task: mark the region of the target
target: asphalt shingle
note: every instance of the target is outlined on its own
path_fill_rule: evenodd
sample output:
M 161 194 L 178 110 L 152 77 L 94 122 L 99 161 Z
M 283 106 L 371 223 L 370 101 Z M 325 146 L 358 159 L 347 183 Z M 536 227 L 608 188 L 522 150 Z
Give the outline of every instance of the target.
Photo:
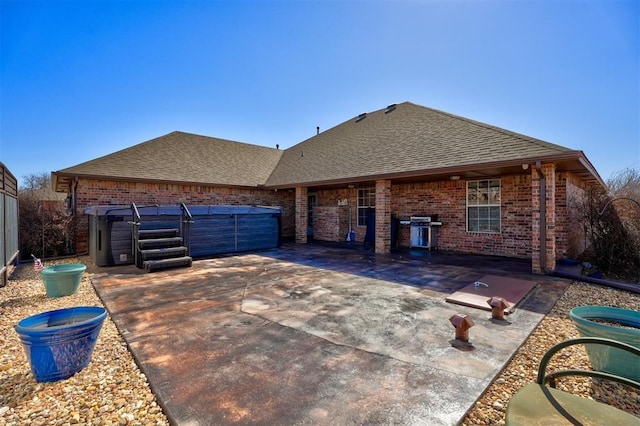
M 122 150 L 57 172 L 61 174 L 82 175 L 96 177 L 114 177 L 127 179 L 168 181 L 254 187 L 265 182 L 277 163 L 283 151 L 265 147 L 176 131 Z
M 267 187 L 299 183 L 328 181 L 412 172 L 419 172 L 443 168 L 467 166 L 556 155 L 573 150 L 451 114 L 405 102 L 397 105 L 390 113 L 386 108 L 367 114 L 365 118 L 355 117 L 286 150 L 278 165 L 267 182 Z
M 206 184 L 210 185 L 254 187 L 258 186 L 277 187 L 327 183 L 339 181 L 371 180 L 381 176 L 420 176 L 430 174 L 437 170 L 466 169 L 470 170 L 503 163 L 525 161 L 529 164 L 538 159 L 551 159 L 568 155 L 578 160 L 579 170 L 573 170 L 585 178 L 600 178 L 581 152 L 516 133 L 490 125 L 408 102 L 399 104 L 353 118 L 285 150 L 281 150 L 177 131 L 108 155 L 54 173 L 59 189 L 68 184 L 70 176 L 81 176 Z

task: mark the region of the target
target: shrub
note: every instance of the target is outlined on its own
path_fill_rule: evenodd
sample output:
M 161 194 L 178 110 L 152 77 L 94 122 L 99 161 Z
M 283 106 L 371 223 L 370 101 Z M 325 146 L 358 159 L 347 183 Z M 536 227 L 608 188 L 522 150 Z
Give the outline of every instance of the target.
M 31 175 L 25 178 L 26 186 L 21 187 L 18 194 L 19 208 L 19 246 L 22 260 L 29 259 L 32 253 L 40 258 L 58 257 L 75 253 L 74 243 L 75 239 L 75 216 L 69 214 L 65 201 L 50 189 L 50 180 L 48 174 L 44 173 L 39 175 Z
M 583 255 L 583 259 L 593 263 L 603 273 L 614 278 L 640 281 L 640 170 L 634 169 L 627 169 L 616 174 L 607 182 L 608 190 L 596 189 L 589 191 L 581 202 L 580 210 L 584 215 L 583 220 L 585 231 L 590 247 Z

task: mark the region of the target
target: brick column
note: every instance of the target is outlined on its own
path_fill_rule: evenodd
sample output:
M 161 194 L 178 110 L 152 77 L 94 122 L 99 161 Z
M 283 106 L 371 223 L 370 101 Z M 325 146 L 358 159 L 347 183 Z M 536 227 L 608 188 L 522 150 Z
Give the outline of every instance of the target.
M 308 213 L 308 189 L 305 187 L 296 187 L 295 194 L 295 243 L 307 243 Z
M 536 167 L 532 167 L 532 266 L 533 273 L 543 273 L 554 270 L 556 265 L 556 238 L 555 234 L 556 196 L 556 169 L 554 164 L 545 164 L 541 166 L 541 171 L 545 178 L 545 211 L 541 212 L 541 177 L 538 173 Z M 541 230 L 540 223 L 541 214 L 545 214 L 545 228 Z M 541 248 L 541 233 L 545 233 L 545 238 Z M 541 253 L 544 253 L 544 266 L 541 261 Z
M 391 181 L 387 180 L 377 180 L 375 189 L 376 193 L 375 208 L 376 213 L 375 220 L 375 253 L 389 253 L 391 248 Z

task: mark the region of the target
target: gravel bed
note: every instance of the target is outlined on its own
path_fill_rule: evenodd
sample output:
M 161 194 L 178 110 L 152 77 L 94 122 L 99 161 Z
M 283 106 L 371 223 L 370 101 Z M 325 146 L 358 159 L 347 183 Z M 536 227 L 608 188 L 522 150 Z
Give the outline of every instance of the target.
M 51 383 L 38 383 L 32 374 L 26 356 L 14 327 L 21 319 L 41 312 L 75 306 L 103 306 L 85 272 L 77 294 L 58 298 L 47 298 L 41 277 L 33 271 L 33 265 L 26 264 L 18 266 L 5 287 L 0 289 L 0 425 L 66 425 L 73 424 L 96 425 L 168 425 L 169 423 L 150 388 L 146 377 L 138 368 L 109 315 L 104 322 L 89 365 L 81 371 L 70 378 Z M 79 263 L 77 258 L 49 262 L 45 264 Z
M 546 351 L 556 344 L 571 338 L 580 337 L 577 329 L 569 317 L 569 311 L 576 306 L 587 305 L 603 305 L 636 310 L 640 309 L 640 294 L 632 293 L 596 285 L 578 282 L 574 282 L 556 304 L 549 314 L 544 318 L 501 373 L 488 388 L 462 421 L 462 425 L 503 425 L 507 403 L 514 394 L 528 383 L 535 382 L 540 360 Z M 640 394 L 632 388 L 613 383 L 598 382 L 588 378 L 572 377 L 559 381 L 557 388 L 612 405 L 640 417 Z M 547 370 L 573 368 L 590 369 L 590 363 L 585 351 L 580 347 L 566 348 L 551 359 Z
M 0 289 L 0 425 L 66 425 L 73 424 L 96 425 L 168 425 L 169 423 L 151 390 L 145 375 L 139 370 L 110 317 L 105 320 L 89 366 L 69 379 L 51 383 L 37 383 L 34 378 L 14 327 L 23 318 L 45 311 L 74 306 L 103 306 L 85 273 L 77 294 L 59 298 L 47 298 L 41 278 L 33 270 L 32 265 L 21 265 L 15 270 L 6 286 Z M 613 306 L 638 310 L 640 306 L 640 295 L 589 284 L 576 282 L 571 285 L 552 310 L 543 320 L 505 368 L 462 420 L 461 425 L 503 425 L 506 406 L 511 396 L 528 383 L 534 382 L 539 362 L 545 351 L 558 342 L 578 336 L 577 330 L 569 318 L 569 310 L 575 306 L 592 304 Z M 598 383 L 587 378 L 561 381 L 558 387 L 573 393 L 609 403 L 640 417 L 640 395 L 631 389 L 615 384 Z M 550 368 L 572 365 L 581 368 L 589 368 L 588 358 L 582 349 L 567 350 L 550 364 Z M 76 258 L 46 263 L 79 263 Z

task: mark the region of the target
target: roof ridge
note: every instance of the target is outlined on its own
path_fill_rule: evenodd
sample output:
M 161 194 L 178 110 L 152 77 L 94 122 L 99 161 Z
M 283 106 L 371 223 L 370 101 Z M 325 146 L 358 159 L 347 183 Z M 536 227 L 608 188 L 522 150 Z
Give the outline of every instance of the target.
M 272 150 L 278 150 L 280 149 L 262 145 L 252 143 L 223 138 L 218 137 L 199 134 L 190 132 L 186 132 L 177 130 L 175 130 L 163 136 L 146 141 L 147 142 L 174 134 L 179 134 L 189 136 L 194 136 L 213 140 L 251 146 L 251 147 L 262 148 Z M 137 145 L 145 143 L 143 142 Z

